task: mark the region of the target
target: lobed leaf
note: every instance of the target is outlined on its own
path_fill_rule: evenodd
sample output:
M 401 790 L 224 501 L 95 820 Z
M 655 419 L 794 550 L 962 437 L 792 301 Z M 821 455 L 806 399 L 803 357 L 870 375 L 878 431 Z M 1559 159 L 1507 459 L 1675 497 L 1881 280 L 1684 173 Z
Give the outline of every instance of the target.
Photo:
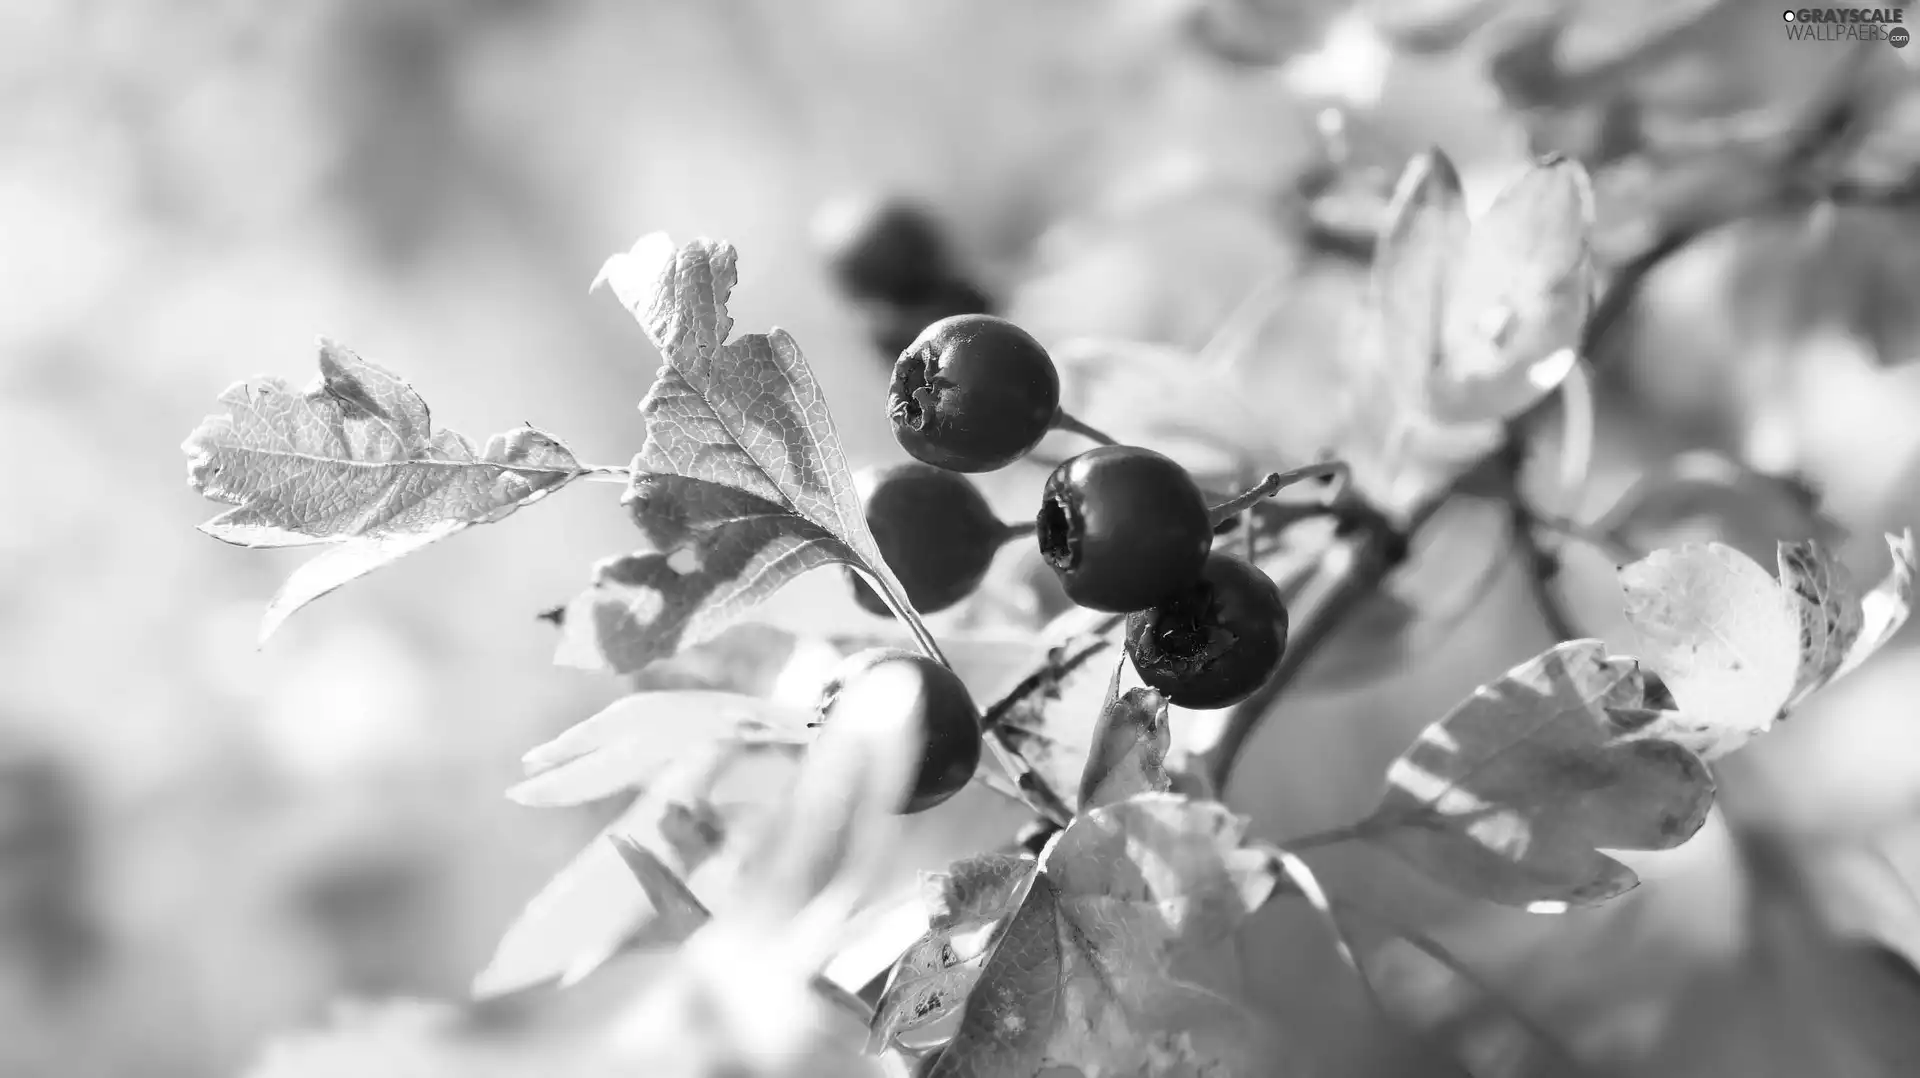
M 977 1075 L 1038 1075 L 1053 1067 L 1072 1067 L 1090 1078 L 1112 1075 L 1285 1074 L 1286 1062 L 1255 1019 L 1228 1000 L 1171 977 L 1167 964 L 1176 954 L 1223 937 L 1272 894 L 1279 874 L 1271 853 L 1241 845 L 1246 822 L 1221 805 L 1162 794 L 1145 794 L 1079 815 L 1055 841 L 979 977 L 954 1039 L 931 1072 L 937 1078 Z
M 1904 624 L 1911 611 L 1915 560 L 1911 531 L 1887 538 L 1893 566 L 1871 593 L 1862 596 L 1850 576 L 1825 548 L 1814 541 L 1779 544 L 1779 580 L 1746 555 L 1718 543 L 1689 544 L 1656 552 L 1620 571 L 1627 617 L 1640 636 L 1646 662 L 1663 677 L 1678 709 L 1644 715 L 1643 735 L 1676 741 L 1711 759 L 1733 751 L 1760 734 L 1811 693 L 1858 667 Z
M 710 639 L 802 572 L 841 562 L 873 576 L 885 592 L 906 601 L 871 536 L 823 394 L 796 342 L 783 330 L 732 338 L 727 302 L 737 280 L 736 251 L 727 244 L 699 238 L 681 247 L 656 232 L 607 262 L 595 284 L 608 283 L 662 355 L 663 364 L 640 409 L 648 427 L 626 503 L 649 546 L 596 566 L 593 585 L 568 606 L 557 660 L 563 664 L 631 673 L 678 650 Z
M 319 347 L 320 378 L 304 392 L 295 392 L 280 378 L 263 378 L 234 385 L 219 397 L 225 413 L 206 417 L 181 446 L 188 458 L 190 486 L 207 498 L 234 506 L 200 527 L 213 538 L 245 547 L 330 546 L 294 572 L 270 602 L 259 635 L 263 642 L 296 610 L 358 577 L 473 525 L 493 522 L 571 482 L 588 471 L 558 440 L 526 426 L 491 437 L 483 449 L 455 431 L 434 429 L 426 402 L 398 376 L 323 338 Z
M 1575 640 L 1558 645 L 1481 688 L 1441 720 L 1428 727 L 1389 769 L 1387 793 L 1359 833 L 1442 883 L 1490 901 L 1547 912 L 1605 901 L 1638 885 L 1633 870 L 1600 852 L 1605 849 L 1656 850 L 1679 846 L 1700 828 L 1713 801 L 1714 783 L 1703 761 L 1679 745 L 1645 736 L 1634 720 L 1646 697 L 1639 667 L 1630 659 L 1608 657 L 1600 640 Z

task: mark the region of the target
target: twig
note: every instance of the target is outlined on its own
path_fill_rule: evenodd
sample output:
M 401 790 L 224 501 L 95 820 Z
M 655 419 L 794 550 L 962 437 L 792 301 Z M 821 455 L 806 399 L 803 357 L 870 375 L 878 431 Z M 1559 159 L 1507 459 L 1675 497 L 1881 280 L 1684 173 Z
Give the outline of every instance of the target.
M 1061 409 L 1056 414 L 1052 422 L 1053 429 L 1077 434 L 1102 446 L 1115 446 L 1120 444 L 1117 440 L 1105 433 L 1085 423 Z

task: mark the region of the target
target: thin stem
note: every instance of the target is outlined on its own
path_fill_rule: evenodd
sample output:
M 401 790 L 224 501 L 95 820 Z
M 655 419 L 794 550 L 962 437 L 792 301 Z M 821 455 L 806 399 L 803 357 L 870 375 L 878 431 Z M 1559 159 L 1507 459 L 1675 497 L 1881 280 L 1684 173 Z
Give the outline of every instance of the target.
M 1530 515 L 1530 522 L 1534 527 L 1592 547 L 1597 551 L 1605 555 L 1617 565 L 1624 565 L 1640 559 L 1644 554 L 1623 540 L 1593 527 L 1567 518 L 1538 515 Z
M 1056 412 L 1052 425 L 1054 429 L 1077 434 L 1104 446 L 1115 446 L 1120 444 L 1117 440 L 1101 431 L 1086 424 L 1062 409 Z
M 860 572 L 898 620 L 909 628 L 918 646 L 927 657 L 951 669 L 951 664 L 945 656 L 931 632 L 907 600 L 888 582 L 880 579 L 879 575 L 861 567 Z
M 1559 1036 L 1532 1017 L 1505 994 L 1444 945 L 1421 932 L 1402 925 L 1390 916 L 1347 899 L 1333 901 L 1334 908 L 1341 913 L 1360 916 L 1374 922 L 1377 927 L 1414 947 L 1471 985 L 1485 997 L 1499 1004 L 1512 1020 L 1555 1055 L 1571 1074 L 1588 1075 L 1594 1073 L 1564 1045 Z
M 1278 844 L 1285 850 L 1296 852 L 1331 846 L 1364 839 L 1376 829 L 1364 820 L 1308 834 Z
M 1036 534 L 1038 526 L 1034 519 L 1022 522 L 1012 523 L 1004 523 L 999 543 L 1003 544 L 1023 538 L 1030 537 Z
M 1524 446 L 1520 429 L 1511 427 L 1499 455 L 1501 469 L 1500 488 L 1508 506 L 1508 524 L 1513 540 L 1522 556 L 1529 594 L 1549 633 L 1557 642 L 1580 638 L 1577 620 L 1553 585 L 1561 567 L 1557 552 L 1542 544 L 1535 523 L 1535 513 L 1521 492 L 1520 472 L 1524 463 Z
M 1253 508 L 1288 486 L 1311 479 L 1339 484 L 1323 505 L 1327 508 L 1346 491 L 1351 474 L 1349 465 L 1341 461 L 1327 461 L 1285 471 L 1270 473 L 1256 485 L 1210 508 L 1209 515 L 1211 523 L 1216 526 Z

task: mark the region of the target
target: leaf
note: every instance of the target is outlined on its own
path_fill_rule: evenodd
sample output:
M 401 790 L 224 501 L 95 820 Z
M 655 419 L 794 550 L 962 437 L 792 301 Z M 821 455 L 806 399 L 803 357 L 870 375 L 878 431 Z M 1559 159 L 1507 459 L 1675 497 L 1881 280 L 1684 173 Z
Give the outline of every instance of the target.
M 1545 158 L 1500 192 L 1486 213 L 1475 221 L 1452 272 L 1443 326 L 1441 363 L 1428 380 L 1428 400 L 1437 419 L 1458 424 L 1507 419 L 1526 409 L 1557 388 L 1572 367 L 1593 296 L 1594 270 L 1589 235 L 1594 223 L 1594 195 L 1586 169 L 1570 158 Z
M 1359 833 L 1442 883 L 1494 902 L 1546 912 L 1603 902 L 1638 885 L 1633 870 L 1598 851 L 1669 849 L 1689 839 L 1704 821 L 1715 794 L 1712 778 L 1702 760 L 1676 744 L 1639 736 L 1629 717 L 1645 700 L 1641 674 L 1634 660 L 1608 657 L 1600 640 L 1575 640 L 1556 646 L 1481 688 L 1441 720 L 1428 727 L 1388 770 L 1386 795 Z
M 1391 387 L 1396 393 L 1423 386 L 1430 372 L 1441 365 L 1443 320 L 1451 273 L 1468 240 L 1470 225 L 1459 174 L 1448 156 L 1435 147 L 1411 159 L 1401 174 L 1387 213 L 1387 225 L 1377 243 L 1372 272 L 1373 299 L 1387 355 Z
M 1364 17 L 1389 41 L 1397 47 L 1417 54 L 1449 51 L 1461 46 L 1483 25 L 1506 7 L 1506 0 L 1365 0 L 1360 9 Z
M 1063 793 L 1078 790 L 1085 771 L 1093 728 L 1102 712 L 1107 679 L 1101 677 L 1102 663 L 1120 654 L 1122 622 L 1117 622 L 1107 633 L 1085 632 L 1072 635 L 1052 650 L 1042 664 L 986 710 L 983 721 L 1002 730 L 1006 744 L 1043 778 L 1052 789 Z
M 710 803 L 709 794 L 735 758 L 728 746 L 715 744 L 677 759 L 651 786 L 533 898 L 503 936 L 486 968 L 475 978 L 473 993 L 482 998 L 501 996 L 556 981 L 564 985 L 578 982 L 619 952 L 663 943 L 649 933 L 659 913 L 632 884 L 633 875 L 608 839 L 616 835 L 647 847 L 672 871 L 685 880 L 720 851 L 731 828 Z M 665 940 L 673 940 L 672 925 L 666 925 Z
M 1196 802 L 1165 794 L 1146 794 L 1078 816 L 1057 839 L 981 974 L 956 1035 L 931 1073 L 936 1078 L 1039 1075 L 1051 1067 L 1074 1068 L 1089 1078 L 1117 1075 L 1262 1075 L 1288 1072 L 1275 1044 L 1266 1043 L 1261 1023 L 1225 999 L 1173 978 L 1166 968 L 1180 953 L 1224 937 L 1273 893 L 1278 873 L 1270 853 L 1241 846 L 1246 821 L 1215 802 Z
M 1149 688 L 1132 688 L 1107 703 L 1095 728 L 1090 751 L 1079 789 L 1079 808 L 1082 812 L 1126 799 L 1138 793 L 1166 792 L 1172 784 L 1165 765 L 1171 745 L 1167 700 L 1158 692 Z M 1113 688 L 1117 690 L 1120 668 L 1116 667 Z
M 558 440 L 525 426 L 491 437 L 482 450 L 458 432 L 433 429 L 427 403 L 398 376 L 323 338 L 319 346 L 320 379 L 301 394 L 278 378 L 262 378 L 232 386 L 219 397 L 226 413 L 206 417 L 184 442 L 191 486 L 205 497 L 234 506 L 199 528 L 223 542 L 254 548 L 331 544 L 328 550 L 297 568 L 269 604 L 259 633 L 262 643 L 296 610 L 352 580 L 470 526 L 497 521 L 585 474 L 587 470 Z
M 1861 597 L 1843 567 L 1821 546 L 1812 542 L 1779 544 L 1780 580 L 1776 581 L 1756 561 L 1720 543 L 1692 544 L 1658 551 L 1620 571 L 1627 617 L 1639 634 L 1646 663 L 1662 676 L 1679 709 L 1650 715 L 1643 734 L 1679 742 L 1710 759 L 1728 754 L 1768 729 L 1787 709 L 1866 660 L 1904 624 L 1911 610 L 1914 555 L 1911 532 L 1886 537 L 1894 562 L 1886 578 L 1869 594 Z
M 758 754 L 793 760 L 812 736 L 807 727 L 809 713 L 761 698 L 726 692 L 690 690 L 635 693 L 616 701 L 601 712 L 522 756 L 531 777 L 508 791 L 508 798 L 529 807 L 560 807 L 591 803 L 642 785 L 694 745 L 723 741 L 739 754 L 728 769 L 735 774 L 746 756 Z M 752 781 L 765 783 L 764 769 L 756 769 Z
M 959 1017 L 997 939 L 997 931 L 1015 912 L 1037 868 L 1031 859 L 993 852 L 956 862 L 948 873 L 923 875 L 922 887 L 928 914 L 928 931 L 897 960 L 876 1006 L 868 1049 L 877 1052 L 904 1036 Z
M 904 594 L 872 540 L 825 398 L 795 340 L 782 329 L 728 340 L 733 324 L 726 305 L 737 278 L 734 247 L 702 238 L 677 248 L 665 234 L 654 233 L 607 261 L 595 283 L 608 282 L 665 360 L 641 407 L 648 431 L 626 502 L 649 548 L 599 564 L 591 587 L 568 606 L 557 662 L 629 674 L 684 647 L 710 640 L 749 609 L 804 572 L 842 562 L 874 576 L 883 591 L 904 602 Z

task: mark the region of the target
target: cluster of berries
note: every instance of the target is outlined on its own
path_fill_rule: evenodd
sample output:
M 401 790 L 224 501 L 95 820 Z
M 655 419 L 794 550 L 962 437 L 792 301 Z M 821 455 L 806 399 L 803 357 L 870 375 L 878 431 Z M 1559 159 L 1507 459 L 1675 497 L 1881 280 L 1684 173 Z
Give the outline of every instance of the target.
M 1126 615 L 1125 648 L 1141 679 L 1179 707 L 1223 708 L 1248 698 L 1272 676 L 1285 649 L 1289 614 L 1276 583 L 1251 563 L 1213 548 L 1217 523 L 1205 496 L 1188 471 L 1169 457 L 1136 445 L 1103 445 L 1071 457 L 1050 473 L 1031 529 L 1002 522 L 966 474 L 995 471 L 1019 461 L 1053 429 L 1082 429 L 1061 410 L 1058 369 L 1042 344 L 1014 323 L 983 312 L 945 316 L 927 325 L 901 350 L 893 368 L 887 408 L 895 438 L 914 460 L 861 473 L 864 513 L 877 544 L 917 611 L 931 614 L 959 603 L 979 587 L 1000 547 L 1030 533 L 1069 598 L 1087 609 Z M 826 694 L 823 721 L 838 687 L 882 664 L 908 664 L 918 673 L 927 752 L 907 812 L 922 811 L 951 797 L 972 777 L 980 755 L 980 713 L 957 676 L 937 662 L 907 651 L 880 649 L 852 657 Z M 836 281 L 860 281 L 871 295 L 886 278 L 921 282 L 946 278 L 945 266 L 900 261 L 901 251 L 943 252 L 923 217 L 882 211 L 848 234 L 832 260 Z M 856 579 L 856 601 L 878 616 L 891 614 L 873 592 Z

